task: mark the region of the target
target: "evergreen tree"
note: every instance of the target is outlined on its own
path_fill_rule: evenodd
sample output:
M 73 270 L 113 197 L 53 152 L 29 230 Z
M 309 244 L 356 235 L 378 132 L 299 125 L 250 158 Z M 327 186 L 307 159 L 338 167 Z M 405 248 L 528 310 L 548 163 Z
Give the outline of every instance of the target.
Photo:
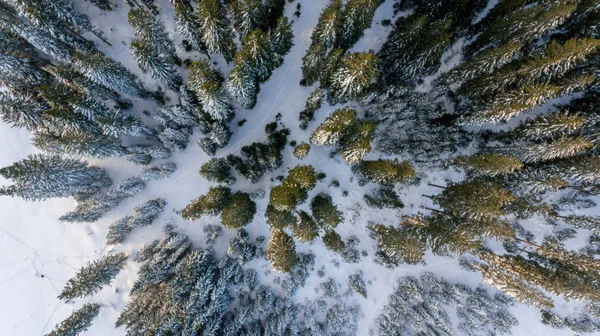
M 205 60 L 201 60 L 193 63 L 190 67 L 190 71 L 188 78 L 190 88 L 195 91 L 197 97 L 202 104 L 203 110 L 209 114 L 213 118 L 218 121 L 229 121 L 233 116 L 233 109 L 228 97 L 221 86 L 223 80 L 221 74 L 216 70 L 212 69 L 209 62 Z
M 308 213 L 302 210 L 298 212 L 298 220 L 296 224 L 292 228 L 293 235 L 298 241 L 311 243 L 319 236 L 318 229 L 319 229 L 315 222 Z
M 136 40 L 130 43 L 133 58 L 143 72 L 150 72 L 151 76 L 167 86 L 173 89 L 179 88 L 182 83 L 182 79 L 181 77 L 174 68 L 174 64 L 170 56 L 166 57 L 158 53 L 146 40 Z
M 517 159 L 507 155 L 491 154 L 476 154 L 469 156 L 460 156 L 452 160 L 453 163 L 458 166 L 467 168 L 478 174 L 490 176 L 494 176 L 508 174 L 512 173 L 523 168 L 524 164 Z
M 422 262 L 425 252 L 426 247 L 424 243 L 421 239 L 418 231 L 415 227 L 410 225 L 408 221 L 404 221 L 399 228 L 377 224 L 371 224 L 367 227 L 372 238 L 376 240 L 378 248 L 376 259 L 389 267 L 397 266 L 402 263 L 416 264 Z
M 0 84 L 1 84 L 10 88 L 19 89 L 25 89 L 47 83 L 48 80 L 47 75 L 38 68 L 28 59 L 22 59 L 9 55 L 0 55 Z
M 320 108 L 321 108 L 323 100 L 323 94 L 321 89 L 317 88 L 311 94 L 307 100 L 305 104 L 305 109 L 299 113 L 299 117 L 300 125 L 300 129 L 304 130 L 308 127 L 308 123 L 314 119 L 314 112 Z
M 177 167 L 175 163 L 166 163 L 163 164 L 143 169 L 141 177 L 144 181 L 156 180 L 171 176 L 175 171 Z
M 352 129 L 340 140 L 341 150 L 341 155 L 345 162 L 350 165 L 361 161 L 365 156 L 365 155 L 371 151 L 371 145 L 370 143 L 375 130 L 375 123 L 365 120 L 363 120 Z
M 270 195 L 270 204 L 278 210 L 281 211 L 291 211 L 299 204 L 305 201 L 308 196 L 308 191 L 312 190 L 316 185 L 317 179 L 317 172 L 311 165 L 302 165 L 301 166 L 297 166 L 290 170 L 288 177 L 283 180 L 281 185 L 272 188 Z
M 298 220 L 291 211 L 283 210 L 277 210 L 272 204 L 268 204 L 265 213 L 266 220 L 268 225 L 273 228 L 278 229 L 289 228 L 293 228 L 297 221 Z
M 322 44 L 318 44 L 312 43 L 309 47 L 306 54 L 302 59 L 302 66 L 301 66 L 303 78 L 300 83 L 301 85 L 305 86 L 309 86 L 315 83 L 319 78 L 321 72 L 322 66 L 327 54 L 327 48 Z
M 274 29 L 269 31 L 269 35 L 270 45 L 273 52 L 275 56 L 275 67 L 280 66 L 284 60 L 284 56 L 288 54 L 293 46 L 294 45 L 293 40 L 294 36 L 292 28 L 292 22 L 289 22 L 287 17 L 282 16 L 277 20 L 277 24 Z
M 363 96 L 378 77 L 379 73 L 377 64 L 378 60 L 374 53 L 352 53 L 347 55 L 342 59 L 340 67 L 332 74 L 331 85 L 328 97 L 330 102 L 343 102 L 347 99 L 353 100 L 357 100 Z
M 486 50 L 467 60 L 459 65 L 448 73 L 444 75 L 451 80 L 455 79 L 456 80 L 466 81 L 479 76 L 492 73 L 506 64 L 508 64 L 524 45 L 514 41 L 508 41 L 508 42 L 493 48 Z
M 372 161 L 365 160 L 360 162 L 354 169 L 363 178 L 371 182 L 382 184 L 387 184 L 404 183 L 414 177 L 415 171 L 407 161 L 400 162 L 396 160 L 395 161 L 381 159 Z
M 140 8 L 137 9 L 131 9 L 128 13 L 128 23 L 132 26 L 135 37 L 140 41 L 144 43 L 157 55 L 176 56 L 174 43 L 169 38 L 167 32 L 163 23 L 155 16 Z
M 88 264 L 79 270 L 76 275 L 67 282 L 67 284 L 59 296 L 60 299 L 69 300 L 79 297 L 83 297 L 91 295 L 101 290 L 104 286 L 109 285 L 112 281 L 124 267 L 127 260 L 127 256 L 124 252 L 117 254 L 109 254 L 98 260 Z
M 270 43 L 269 36 L 265 33 L 259 30 L 254 30 L 244 38 L 241 50 L 237 53 L 234 61 L 236 65 L 245 64 L 253 72 L 256 79 L 260 82 L 267 81 L 276 65 L 275 60 L 275 55 Z
M 303 142 L 295 147 L 294 150 L 294 157 L 295 155 L 298 159 L 302 159 L 305 158 L 308 154 L 310 150 L 310 145 L 307 143 Z
M 240 40 L 244 40 L 246 36 L 259 27 L 262 23 L 264 12 L 263 5 L 260 0 L 234 0 L 229 5 L 229 11 L 235 28 Z
M 34 133 L 32 140 L 32 144 L 41 150 L 49 154 L 58 155 L 65 153 L 75 157 L 88 157 L 100 159 L 125 156 L 128 153 L 119 140 L 115 138 L 95 134 L 87 132 L 81 133 L 70 132 L 59 135 L 46 131 L 39 131 Z
M 245 109 L 251 109 L 256 105 L 259 88 L 255 75 L 249 65 L 245 63 L 236 64 L 234 68 L 230 73 L 226 83 L 226 89 L 230 96 Z
M 534 119 L 526 122 L 522 124 L 514 130 L 509 131 L 506 137 L 518 139 L 526 138 L 535 140 L 548 139 L 553 139 L 560 136 L 569 135 L 574 133 L 581 129 L 587 121 L 585 116 L 578 113 L 571 113 L 568 111 L 560 111 L 542 115 L 541 115 Z
M 349 0 L 345 6 L 343 13 L 343 26 L 341 32 L 341 41 L 338 42 L 338 45 L 343 46 L 344 49 L 350 49 L 363 35 L 365 30 L 371 27 L 371 23 L 373 19 L 376 10 L 382 2 L 381 0 Z
M 225 158 L 213 158 L 202 165 L 199 172 L 201 176 L 205 178 L 209 181 L 219 183 L 223 183 L 231 185 L 235 182 L 235 177 L 232 176 L 231 172 L 231 168 Z
M 375 208 L 381 209 L 385 208 L 396 209 L 403 208 L 404 206 L 398 195 L 391 186 L 383 186 L 375 191 L 374 196 L 366 195 L 364 197 L 365 203 L 369 206 Z
M 199 24 L 199 28 L 202 35 L 202 40 L 209 52 L 221 53 L 227 62 L 232 61 L 235 53 L 235 45 L 232 37 L 231 30 L 228 24 L 224 7 L 221 1 L 217 0 L 207 0 L 199 3 L 196 15 Z
M 332 229 L 330 228 L 325 230 L 325 233 L 322 238 L 324 245 L 329 249 L 337 253 L 342 253 L 346 247 L 345 244 L 339 234 Z
M 333 47 L 340 38 L 342 33 L 343 26 L 342 2 L 339 0 L 335 0 L 326 6 L 320 15 L 318 22 L 311 36 L 312 44 L 320 44 L 328 48 Z
M 120 64 L 101 54 L 85 53 L 78 53 L 74 55 L 73 60 L 83 75 L 92 81 L 100 85 L 105 86 L 115 91 L 144 97 L 148 94 L 143 87 L 132 73 Z
M 362 274 L 362 270 L 361 272 L 360 270 L 355 273 L 350 275 L 349 278 L 349 286 L 360 295 L 364 298 L 366 299 L 367 298 L 367 294 L 366 285 L 363 279 Z
M 68 317 L 58 325 L 57 325 L 53 331 L 45 336 L 76 336 L 83 332 L 87 331 L 91 325 L 93 320 L 98 316 L 101 306 L 95 303 L 86 303 L 79 309 L 75 311 Z
M 266 257 L 271 263 L 274 269 L 279 272 L 288 273 L 292 270 L 297 261 L 297 256 L 293 239 L 280 229 L 273 229 L 265 252 Z
M 342 66 L 342 62 L 344 58 L 345 50 L 340 48 L 332 48 L 329 52 L 323 61 L 320 71 L 320 87 L 324 89 L 328 89 L 332 87 L 333 76 L 338 70 Z M 331 94 L 329 94 L 330 101 L 331 103 Z
M 222 212 L 224 208 L 231 198 L 231 191 L 228 187 L 219 186 L 217 187 L 211 187 L 206 195 L 201 196 L 190 202 L 182 211 L 182 218 L 189 220 L 195 220 L 204 215 L 210 215 L 215 216 Z
M 252 222 L 253 219 L 256 212 L 256 203 L 250 199 L 250 197 L 247 193 L 239 192 L 235 192 L 231 197 L 226 204 L 222 211 L 222 225 L 230 229 L 238 229 Z
M 329 146 L 337 144 L 344 133 L 356 120 L 356 111 L 349 108 L 345 108 L 343 109 L 339 109 L 335 111 L 328 117 L 325 120 L 319 127 L 317 127 L 311 136 L 311 142 L 316 145 L 329 145 Z
M 226 124 L 214 122 L 211 127 L 210 132 L 207 137 L 198 140 L 198 144 L 208 155 L 213 156 L 215 155 L 218 148 L 222 148 L 226 146 L 229 141 L 232 133 Z
M 85 162 L 71 159 L 63 159 L 57 156 L 51 156 L 40 154 L 35 154 L 0 170 L 0 176 L 13 181 L 13 185 L 3 187 L 0 191 L 0 195 L 6 195 L 22 197 L 26 200 L 40 200 L 57 197 L 80 196 L 93 194 L 102 188 L 109 186 L 112 182 L 104 170 L 98 167 L 90 166 Z
M 343 221 L 343 214 L 338 210 L 336 205 L 332 201 L 332 197 L 324 193 L 321 193 L 312 198 L 310 206 L 313 217 L 318 225 L 322 228 L 334 228 Z
M 198 22 L 194 15 L 191 5 L 179 2 L 175 4 L 175 8 L 174 21 L 178 32 L 192 47 L 192 49 L 206 53 L 206 47 L 203 42 Z
M 47 107 L 44 102 L 38 100 L 32 95 L 28 93 L 7 92 L 5 93 L 0 93 L 0 115 L 3 122 L 12 124 L 13 127 L 24 128 L 29 131 L 32 131 L 43 125 L 44 111 Z
M 568 158 L 593 147 L 594 144 L 582 137 L 572 138 L 564 137 L 548 143 L 543 143 L 513 148 L 515 151 L 517 156 L 525 163 L 533 163 L 546 161 L 550 160 Z

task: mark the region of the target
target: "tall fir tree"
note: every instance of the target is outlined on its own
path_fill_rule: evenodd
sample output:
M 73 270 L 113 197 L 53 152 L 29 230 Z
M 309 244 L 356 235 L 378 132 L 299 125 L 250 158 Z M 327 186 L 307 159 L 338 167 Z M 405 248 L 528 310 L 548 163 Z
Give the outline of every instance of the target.
M 289 273 L 297 262 L 297 257 L 293 239 L 282 230 L 280 229 L 273 229 L 271 233 L 265 253 L 266 257 L 271 263 L 274 269 L 279 272 L 285 273 Z
M 199 24 L 199 28 L 202 35 L 202 40 L 209 52 L 221 53 L 227 62 L 232 61 L 236 48 L 232 36 L 231 29 L 228 22 L 224 5 L 220 0 L 207 0 L 199 3 L 196 15 Z
M 127 260 L 127 256 L 124 252 L 117 254 L 109 254 L 98 260 L 88 264 L 79 270 L 75 276 L 68 281 L 65 287 L 59 296 L 60 299 L 71 300 L 75 298 L 88 296 L 98 292 L 105 286 L 110 284 L 112 281 L 124 267 Z
M 98 316 L 101 307 L 100 304 L 94 303 L 85 303 L 82 307 L 75 311 L 68 317 L 66 319 L 56 326 L 54 330 L 45 336 L 76 336 L 88 330 L 91 325 L 93 320 Z
M 212 69 L 209 62 L 205 60 L 201 60 L 192 63 L 188 77 L 189 85 L 191 89 L 195 91 L 197 97 L 202 104 L 203 110 L 209 114 L 213 118 L 218 121 L 229 121 L 233 116 L 233 109 L 229 98 L 222 87 L 223 78 L 218 70 Z

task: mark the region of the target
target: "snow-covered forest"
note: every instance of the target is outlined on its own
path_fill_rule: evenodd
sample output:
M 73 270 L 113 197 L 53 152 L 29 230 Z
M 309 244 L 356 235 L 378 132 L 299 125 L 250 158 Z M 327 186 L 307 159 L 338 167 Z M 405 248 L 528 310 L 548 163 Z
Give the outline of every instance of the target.
M 323 336 L 382 335 L 600 335 L 600 2 L 593 0 L 0 0 L 0 211 L 0 287 L 2 335 L 132 335 Z

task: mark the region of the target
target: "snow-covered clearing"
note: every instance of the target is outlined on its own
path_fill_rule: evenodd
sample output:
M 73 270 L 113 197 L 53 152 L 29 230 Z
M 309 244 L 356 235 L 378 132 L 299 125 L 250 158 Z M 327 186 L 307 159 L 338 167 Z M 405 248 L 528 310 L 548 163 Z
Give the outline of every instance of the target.
M 111 211 L 95 224 L 69 224 L 58 221 L 58 217 L 75 207 L 75 201 L 69 199 L 29 202 L 7 197 L 0 198 L 2 221 L 0 225 L 0 296 L 2 303 L 1 335 L 44 335 L 84 302 L 63 303 L 57 297 L 60 290 L 77 269 L 107 252 L 105 238 L 109 224 L 132 211 L 134 207 L 149 199 L 160 197 L 168 201 L 167 209 L 152 226 L 136 230 L 125 244 L 115 249 L 133 253 L 143 244 L 161 236 L 161 228 L 169 217 L 200 246 L 203 240 L 202 226 L 206 224 L 216 224 L 218 219 L 204 218 L 194 222 L 184 221 L 171 210 L 180 210 L 192 199 L 206 192 L 211 185 L 198 174 L 199 166 L 210 158 L 195 144 L 200 134 L 195 133 L 185 151 L 176 153 L 166 161 L 177 163 L 178 169 L 172 177 L 148 183 L 146 191 L 124 202 L 116 211 Z M 234 188 L 248 192 L 261 188 L 265 190 L 279 183 L 269 178 L 281 175 L 296 164 L 309 164 L 328 175 L 311 193 L 310 197 L 326 190 L 344 212 L 345 222 L 335 230 L 344 238 L 354 235 L 361 239 L 357 249 L 367 251 L 369 255 L 356 264 L 345 263 L 321 244 L 297 244 L 298 252 L 312 251 L 316 258 L 315 270 L 307 280 L 306 286 L 298 291 L 294 299 L 300 302 L 316 295 L 315 288 L 329 276 L 341 284 L 340 292 L 346 292 L 349 275 L 362 269 L 368 289 L 368 299 L 355 295 L 349 299 L 360 302 L 364 316 L 359 325 L 359 336 L 368 334 L 399 277 L 431 271 L 451 281 L 475 287 L 482 281 L 480 275 L 459 269 L 457 260 L 427 255 L 427 266 L 405 266 L 389 269 L 373 262 L 375 247 L 364 228 L 368 221 L 389 224 L 395 223 L 399 214 L 389 210 L 376 211 L 361 207 L 363 196 L 371 186 L 361 187 L 353 180 L 350 168 L 338 157 L 329 159 L 330 147 L 313 147 L 308 157 L 301 161 L 293 155 L 293 147 L 289 146 L 284 151 L 284 166 L 253 185 L 240 177 Z M 312 131 L 337 107 L 325 106 L 317 111 L 315 120 L 305 132 L 299 129 L 298 114 L 303 108 L 306 99 L 315 87 L 300 87 L 302 57 L 310 42 L 310 34 L 327 0 L 298 0 L 302 4 L 301 17 L 292 16 L 297 2 L 287 4 L 287 16 L 294 21 L 294 46 L 281 67 L 275 70 L 270 80 L 262 85 L 256 107 L 249 111 L 238 108 L 235 120 L 230 124 L 234 133 L 228 146 L 218 152 L 218 156 L 236 153 L 243 146 L 267 138 L 263 127 L 281 113 L 281 122 L 292 131 L 288 140 L 307 141 Z M 91 21 L 102 30 L 113 47 L 98 42 L 101 50 L 133 71 L 152 89 L 156 82 L 140 71 L 131 58 L 128 45 L 133 36 L 126 17 L 129 7 L 122 1 L 114 11 L 105 13 L 85 2 L 79 2 L 79 9 L 89 14 Z M 105 306 L 86 335 L 123 335 L 124 329 L 114 329 L 115 320 L 125 305 L 129 289 L 136 277 L 136 265 L 132 261 L 111 285 L 90 299 Z M 420 195 L 432 193 L 434 188 L 426 186 L 427 182 L 443 184 L 448 180 L 456 180 L 461 176 L 453 171 L 420 172 L 422 179 L 420 186 L 409 186 L 400 190 L 403 203 L 407 204 L 403 214 L 416 213 L 421 205 L 431 205 Z M 0 165 L 5 166 L 36 151 L 30 144 L 28 132 L 0 124 L 0 139 L 5 145 L 0 154 Z M 551 329 L 541 324 L 538 310 L 517 304 L 512 311 L 521 323 L 513 329 L 514 335 L 570 335 L 570 332 Z M 394 1 L 388 0 L 377 10 L 372 26 L 352 51 L 377 50 L 385 40 L 390 28 L 380 25 L 381 19 L 392 18 Z M 122 159 L 102 161 L 115 182 L 139 174 L 140 168 Z M 256 219 L 246 229 L 251 236 L 268 235 L 269 229 L 263 216 L 267 199 L 259 201 Z M 171 36 L 174 30 L 172 5 L 167 0 L 155 1 Z M 262 281 L 273 283 L 277 273 L 264 274 L 271 268 L 265 259 L 253 261 L 250 265 L 257 268 Z M 235 233 L 225 229 L 216 246 L 223 248 Z M 134 114 L 154 107 L 151 103 L 141 101 L 134 103 Z M 220 56 L 216 56 L 222 71 L 230 70 Z M 557 305 L 567 310 L 572 308 L 565 301 L 556 300 Z M 340 188 L 329 187 L 331 180 L 340 180 Z M 316 270 L 325 269 L 325 278 L 318 277 Z M 242 127 L 237 127 L 237 120 L 248 120 Z M 184 58 L 197 56 L 180 53 Z M 548 228 L 540 227 L 540 236 Z M 348 196 L 341 195 L 344 190 L 348 190 Z M 377 158 L 374 153 L 368 159 Z

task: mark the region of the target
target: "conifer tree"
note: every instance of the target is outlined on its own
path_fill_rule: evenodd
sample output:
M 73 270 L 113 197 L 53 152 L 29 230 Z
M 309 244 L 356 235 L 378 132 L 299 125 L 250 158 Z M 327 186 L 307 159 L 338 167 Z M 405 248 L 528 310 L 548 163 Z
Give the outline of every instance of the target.
M 146 91 L 142 86 L 134 75 L 122 65 L 99 53 L 78 53 L 74 55 L 73 60 L 83 75 L 97 84 L 105 86 L 114 91 L 143 97 L 147 95 Z
M 491 154 L 476 154 L 469 156 L 460 156 L 452 160 L 455 165 L 467 168 L 478 174 L 490 176 L 509 174 L 521 169 L 525 165 L 517 159 L 507 155 Z
M 259 84 L 258 84 L 254 73 L 248 64 L 244 63 L 240 64 L 237 64 L 228 76 L 226 84 L 227 91 L 231 97 L 245 109 L 251 109 L 256 105 L 259 88 Z
M 260 30 L 254 30 L 244 38 L 241 50 L 236 55 L 235 64 L 246 63 L 256 77 L 257 80 L 261 82 L 267 81 L 275 67 L 275 57 L 273 49 L 271 47 L 268 35 Z
M 311 201 L 310 207 L 313 217 L 318 225 L 322 228 L 334 228 L 343 221 L 343 214 L 339 211 L 337 207 L 333 202 L 331 196 L 324 193 L 320 193 L 314 197 Z
M 504 189 L 492 182 L 481 180 L 474 180 L 460 183 L 452 183 L 444 188 L 442 193 L 434 196 L 432 198 L 436 204 L 443 208 L 445 212 L 451 213 L 457 217 L 475 221 L 480 220 L 493 220 L 506 214 L 503 208 L 516 199 L 509 190 Z
M 233 40 L 230 27 L 229 27 L 224 6 L 220 0 L 207 0 L 199 3 L 196 15 L 199 25 L 200 31 L 202 35 L 202 40 L 209 52 L 221 53 L 227 62 L 232 61 L 236 49 Z
M 363 35 L 365 30 L 370 27 L 376 10 L 382 2 L 381 0 L 351 0 L 347 2 L 343 11 L 343 24 L 341 36 L 341 41 L 338 42 L 338 45 L 343 46 L 344 49 L 350 49 Z
M 14 92 L 7 92 L 5 93 L 0 93 L 0 117 L 3 122 L 12 124 L 13 127 L 24 128 L 29 131 L 33 131 L 43 124 L 44 115 L 43 114 L 46 109 L 44 102 L 37 99 L 32 95 L 26 92 L 24 93 Z
M 177 2 L 175 5 L 174 21 L 176 25 L 177 31 L 185 40 L 189 42 L 193 49 L 205 53 L 206 51 L 206 47 L 203 42 L 199 26 L 198 21 L 194 16 L 193 10 L 190 5 L 183 2 Z
M 402 263 L 416 264 L 422 262 L 426 247 L 419 235 L 419 232 L 409 225 L 404 223 L 399 228 L 377 224 L 371 224 L 367 227 L 372 238 L 376 240 L 378 248 L 377 259 L 389 267 L 398 265 Z
M 371 145 L 370 143 L 375 130 L 375 123 L 367 120 L 362 120 L 343 137 L 340 142 L 341 148 L 341 155 L 345 162 L 350 165 L 358 162 L 364 158 L 366 154 L 371 151 Z
M 323 93 L 321 89 L 317 88 L 310 95 L 305 103 L 305 109 L 299 113 L 299 117 L 300 125 L 300 129 L 304 130 L 308 127 L 308 123 L 314 119 L 314 112 L 320 108 L 321 108 L 323 101 Z
M 299 204 L 305 201 L 308 196 L 308 191 L 312 190 L 316 185 L 317 179 L 317 172 L 311 165 L 302 165 L 295 167 L 289 171 L 288 177 L 283 180 L 281 185 L 271 189 L 270 197 L 270 204 L 276 209 L 280 211 L 291 211 Z
M 347 99 L 353 100 L 357 100 L 363 96 L 374 82 L 379 76 L 378 66 L 377 64 L 378 60 L 374 53 L 352 53 L 345 56 L 342 60 L 340 66 L 332 75 L 331 83 L 328 98 L 330 102 L 343 102 Z
M 175 56 L 175 47 L 173 43 L 169 38 L 164 25 L 157 17 L 140 8 L 136 9 L 131 9 L 128 14 L 128 21 L 132 28 L 137 39 L 146 43 L 151 50 L 157 55 Z
M 381 209 L 385 208 L 396 209 L 403 208 L 404 206 L 398 195 L 391 186 L 384 186 L 374 191 L 374 196 L 366 195 L 364 197 L 365 203 L 369 206 L 375 208 Z
M 319 78 L 321 72 L 322 66 L 327 54 L 327 48 L 322 44 L 318 44 L 312 43 L 309 47 L 306 54 L 302 57 L 302 66 L 301 66 L 303 78 L 300 83 L 301 85 L 305 86 L 309 86 L 315 83 Z
M 311 142 L 316 145 L 336 145 L 344 133 L 356 120 L 356 111 L 349 108 L 345 108 L 343 109 L 339 109 L 335 111 L 328 117 L 325 120 L 319 127 L 317 127 L 311 136 Z
M 62 154 L 68 154 L 75 157 L 87 157 L 101 159 L 124 156 L 128 153 L 119 140 L 112 137 L 85 132 L 78 133 L 72 132 L 57 135 L 52 132 L 44 131 L 36 131 L 32 138 L 32 144 L 41 150 L 49 154 L 59 155 Z
M 334 0 L 333 2 L 327 5 L 321 13 L 317 24 L 311 36 L 312 44 L 320 44 L 328 48 L 333 47 L 340 38 L 342 31 L 343 20 L 342 7 L 342 2 L 339 0 Z
M 277 24 L 275 28 L 269 31 L 269 37 L 271 48 L 275 55 L 275 67 L 280 66 L 284 60 L 284 56 L 288 54 L 293 46 L 294 45 L 293 40 L 294 36 L 292 28 L 292 22 L 289 22 L 287 16 L 282 16 L 277 20 Z
M 211 187 L 206 195 L 203 195 L 190 202 L 182 211 L 182 218 L 189 220 L 195 220 L 204 215 L 210 215 L 215 216 L 222 212 L 224 208 L 231 198 L 231 191 L 228 187 L 218 186 L 216 187 Z
M 523 46 L 522 44 L 512 41 L 508 41 L 508 42 L 493 48 L 484 51 L 465 61 L 445 75 L 447 77 L 452 80 L 453 79 L 464 81 L 477 77 L 481 75 L 490 74 L 501 67 L 510 62 Z
M 329 249 L 337 253 L 341 253 L 343 252 L 345 248 L 345 244 L 342 239 L 340 235 L 334 230 L 330 228 L 325 230 L 325 233 L 322 238 L 324 245 Z
M 76 275 L 67 282 L 67 284 L 59 296 L 60 299 L 71 300 L 75 298 L 88 296 L 98 292 L 105 286 L 110 284 L 112 281 L 124 267 L 128 256 L 124 253 L 117 254 L 109 254 L 98 260 L 88 264 L 79 270 Z
M 141 178 L 145 181 L 156 180 L 168 177 L 172 175 L 175 171 L 177 169 L 177 165 L 174 163 L 164 163 L 166 164 L 157 165 L 152 167 L 144 168 L 142 172 Z
M 320 78 L 319 76 L 320 83 L 320 87 L 324 89 L 328 89 L 332 87 L 333 76 L 338 70 L 342 66 L 342 62 L 344 58 L 345 50 L 340 48 L 332 48 L 329 52 L 323 61 L 320 71 Z
M 80 309 L 76 310 L 68 317 L 66 319 L 56 326 L 54 330 L 45 336 L 76 336 L 83 332 L 87 331 L 92 324 L 92 321 L 98 316 L 101 306 L 96 303 L 85 303 Z
M 47 83 L 48 79 L 47 75 L 38 68 L 28 59 L 22 59 L 9 55 L 0 55 L 0 84 L 15 89 L 22 89 L 29 88 Z
M 319 235 L 318 231 L 319 229 L 315 222 L 308 213 L 302 210 L 298 212 L 298 222 L 294 225 L 292 229 L 293 235 L 298 241 L 302 242 L 306 242 L 310 243 L 314 241 Z
M 381 184 L 385 184 L 404 183 L 409 180 L 415 175 L 415 171 L 407 161 L 400 162 L 396 160 L 395 161 L 381 159 L 373 161 L 363 160 L 355 167 L 356 171 L 360 176 L 369 181 Z
M 544 139 L 553 139 L 562 135 L 569 135 L 575 133 L 583 127 L 587 120 L 585 116 L 579 113 L 572 113 L 567 110 L 563 111 L 558 111 L 543 115 L 541 115 L 534 119 L 521 124 L 518 128 L 510 131 L 507 135 L 510 138 L 526 138 L 535 140 Z
M 201 175 L 209 181 L 219 183 L 224 183 L 230 185 L 235 182 L 235 177 L 232 176 L 231 172 L 231 168 L 225 158 L 213 158 L 202 165 L 199 172 Z
M 223 79 L 219 71 L 211 68 L 210 63 L 206 60 L 200 60 L 193 63 L 190 67 L 190 71 L 188 78 L 190 88 L 195 91 L 197 97 L 202 104 L 203 110 L 209 114 L 213 118 L 218 121 L 229 121 L 233 116 L 233 109 L 228 97 L 221 86 Z
M 305 158 L 308 154 L 310 150 L 310 146 L 308 143 L 304 143 L 304 142 L 295 147 L 294 152 L 294 157 L 295 155 L 298 159 L 302 159 Z
M 143 72 L 150 72 L 151 76 L 172 89 L 179 88 L 182 83 L 182 79 L 174 68 L 174 64 L 170 56 L 165 57 L 152 48 L 149 43 L 143 40 L 136 40 L 130 43 L 133 58 Z
M 268 225 L 273 228 L 279 229 L 288 228 L 293 228 L 296 223 L 297 223 L 297 219 L 291 211 L 283 210 L 277 210 L 272 204 L 268 204 L 265 213 L 266 220 Z
M 230 229 L 238 229 L 252 222 L 253 219 L 256 212 L 256 203 L 250 199 L 250 197 L 247 193 L 241 192 L 235 192 L 227 202 L 222 211 L 222 225 Z
M 229 11 L 235 28 L 240 40 L 244 40 L 246 36 L 256 29 L 259 28 L 262 23 L 264 12 L 263 5 L 260 0 L 234 0 L 229 5 Z
M 80 196 L 93 194 L 102 188 L 109 186 L 112 182 L 104 170 L 98 167 L 90 166 L 85 162 L 71 159 L 63 159 L 59 157 L 40 154 L 34 154 L 9 166 L 0 169 L 0 176 L 13 181 L 13 185 L 3 187 L 0 191 L 0 195 L 6 195 L 22 197 L 26 200 L 40 200 L 57 197 Z
M 295 265 L 297 261 L 297 257 L 293 239 L 282 230 L 280 229 L 273 229 L 266 248 L 265 254 L 275 270 L 284 273 L 289 273 Z

